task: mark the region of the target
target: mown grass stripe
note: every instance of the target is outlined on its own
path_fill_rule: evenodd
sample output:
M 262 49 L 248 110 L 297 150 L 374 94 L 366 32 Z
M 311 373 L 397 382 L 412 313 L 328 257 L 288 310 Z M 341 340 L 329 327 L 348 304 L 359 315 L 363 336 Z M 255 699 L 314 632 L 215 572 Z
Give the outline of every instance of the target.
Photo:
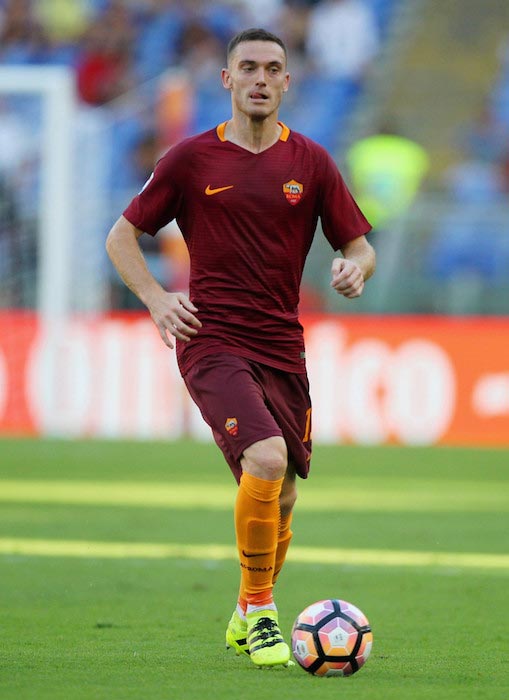
M 348 479 L 332 482 L 327 489 L 318 489 L 310 484 L 304 484 L 300 486 L 299 510 L 308 511 L 340 510 L 345 511 L 424 512 L 509 512 L 509 491 L 505 483 L 493 482 L 482 483 L 466 481 L 411 481 L 390 483 L 386 480 Z M 170 507 L 175 509 L 206 508 L 216 510 L 231 510 L 235 495 L 235 486 L 208 483 L 205 488 L 200 484 L 186 483 L 103 481 L 84 481 L 0 480 L 0 502 L 147 507 Z
M 140 543 L 69 540 L 54 540 L 11 538 L 0 538 L 0 554 L 9 555 L 120 559 L 140 558 L 149 559 L 160 559 L 175 558 L 219 561 L 237 559 L 237 554 L 235 546 L 216 544 Z M 392 567 L 424 567 L 509 570 L 509 555 L 496 554 L 360 549 L 295 547 L 289 551 L 288 561 L 298 563 L 332 564 L 337 565 L 361 565 Z

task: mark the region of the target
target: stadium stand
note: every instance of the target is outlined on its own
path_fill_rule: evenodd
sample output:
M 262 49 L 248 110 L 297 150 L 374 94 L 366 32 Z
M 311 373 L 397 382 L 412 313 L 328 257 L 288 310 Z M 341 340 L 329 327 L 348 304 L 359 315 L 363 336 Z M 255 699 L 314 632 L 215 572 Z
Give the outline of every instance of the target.
M 118 0 L 67 0 L 64 4 L 59 0 L 0 0 L 0 62 L 5 65 L 48 63 L 70 65 L 76 72 L 78 93 L 84 104 L 97 105 L 109 103 L 145 81 L 158 76 L 173 67 L 188 69 L 196 89 L 196 110 L 190 129 L 195 132 L 208 127 L 224 112 L 228 98 L 211 78 L 214 69 L 221 64 L 223 45 L 233 33 L 245 25 L 245 9 L 241 3 L 223 2 L 208 3 L 194 0 L 182 3 L 154 0 L 150 3 Z M 356 66 L 347 74 L 337 77 L 322 70 L 313 72 L 310 46 L 320 46 L 320 39 L 306 33 L 303 38 L 301 69 L 296 81 L 297 94 L 287 111 L 305 131 L 302 104 L 312 102 L 315 108 L 313 136 L 330 148 L 334 146 L 331 134 L 336 132 L 362 78 Z M 340 19 L 344 22 L 352 10 L 361 10 L 365 19 L 361 28 L 373 25 L 369 36 L 355 35 L 355 18 L 349 31 L 353 36 L 352 46 L 360 45 L 364 56 L 363 71 L 376 54 L 379 40 L 375 28 L 382 34 L 386 31 L 394 0 L 340 0 L 310 3 L 290 1 L 281 4 L 280 11 L 296 12 L 305 5 L 306 32 L 310 31 L 315 14 L 328 12 L 333 18 L 335 9 L 346 8 Z M 288 32 L 278 26 L 279 13 L 273 14 L 272 27 L 284 35 Z M 128 150 L 130 138 L 117 146 Z M 291 36 L 286 37 L 290 46 L 299 42 Z
M 73 69 L 81 105 L 76 127 L 87 132 L 78 136 L 92 159 L 101 156 L 101 175 L 95 184 L 103 221 L 98 238 L 108 229 L 112 218 L 142 185 L 147 174 L 146 158 L 154 158 L 178 138 L 215 126 L 229 111 L 229 97 L 218 81 L 225 41 L 237 30 L 266 16 L 270 28 L 283 35 L 290 48 L 294 81 L 281 115 L 295 129 L 309 135 L 341 158 L 354 139 L 367 135 L 370 125 L 396 119 L 402 134 L 421 144 L 430 155 L 431 168 L 424 195 L 402 223 L 386 234 L 382 252 L 378 278 L 365 298 L 349 306 L 347 311 L 448 311 L 427 292 L 428 285 L 451 285 L 451 278 L 463 277 L 465 261 L 473 258 L 468 243 L 475 239 L 474 223 L 481 216 L 454 216 L 465 205 L 492 206 L 494 226 L 506 232 L 502 200 L 509 191 L 509 157 L 503 135 L 509 124 L 509 52 L 504 31 L 509 10 L 503 0 L 487 0 L 481 10 L 476 0 L 448 0 L 438 15 L 431 0 L 268 0 L 255 4 L 238 0 L 220 2 L 155 0 L 0 0 L 0 66 L 63 65 Z M 7 144 L 0 155 L 2 206 L 12 220 L 13 209 L 6 193 L 15 192 L 16 213 L 27 221 L 37 187 L 30 169 L 41 120 L 40 106 L 30 99 L 8 96 L 0 99 L 0 139 Z M 319 69 L 310 31 L 318 14 L 361 7 L 372 23 L 365 52 L 371 60 L 351 75 L 334 75 Z M 495 235 L 484 229 L 495 265 L 479 262 L 482 285 L 498 285 L 505 270 L 507 233 Z M 391 270 L 400 269 L 409 247 L 424 261 L 434 261 L 421 269 L 406 265 L 412 276 L 396 282 L 410 294 L 399 294 Z M 325 304 L 320 292 L 327 284 L 315 273 L 325 254 L 320 250 L 311 255 L 309 279 L 317 285 L 311 306 Z M 4 306 L 14 297 L 19 305 L 33 304 L 33 293 L 0 294 Z M 92 184 L 87 183 L 87 199 L 81 198 L 81 212 L 97 207 Z M 467 300 L 459 310 L 487 310 L 487 305 Z M 503 312 L 505 293 L 491 311 Z M 450 208 L 430 202 L 430 196 L 450 203 Z M 16 130 L 26 134 L 10 137 L 15 114 Z M 12 248 L 3 234 L 2 250 Z M 77 173 L 76 191 L 84 192 Z M 103 260 L 105 277 L 111 273 Z M 152 250 L 155 266 L 158 248 Z M 407 240 L 401 242 L 402 226 Z

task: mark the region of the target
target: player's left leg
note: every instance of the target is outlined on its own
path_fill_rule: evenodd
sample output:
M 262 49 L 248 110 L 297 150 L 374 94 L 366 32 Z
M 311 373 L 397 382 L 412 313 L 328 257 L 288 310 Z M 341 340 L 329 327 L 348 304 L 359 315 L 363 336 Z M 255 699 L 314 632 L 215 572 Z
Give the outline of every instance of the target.
M 279 500 L 280 504 L 280 518 L 274 572 L 272 580 L 274 586 L 284 564 L 293 533 L 291 527 L 294 506 L 297 498 L 296 477 L 295 469 L 292 463 L 289 463 L 282 486 Z

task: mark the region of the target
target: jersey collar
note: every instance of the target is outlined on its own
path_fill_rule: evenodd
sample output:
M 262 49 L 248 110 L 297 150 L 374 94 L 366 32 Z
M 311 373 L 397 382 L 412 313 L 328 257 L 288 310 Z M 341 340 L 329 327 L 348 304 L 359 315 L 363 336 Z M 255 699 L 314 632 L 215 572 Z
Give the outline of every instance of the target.
M 221 142 L 225 142 L 228 140 L 225 136 L 225 131 L 228 121 L 225 121 L 217 126 L 216 131 L 218 137 Z M 281 134 L 278 140 L 285 142 L 287 141 L 291 133 L 289 128 L 282 122 L 278 121 L 278 123 L 282 129 Z

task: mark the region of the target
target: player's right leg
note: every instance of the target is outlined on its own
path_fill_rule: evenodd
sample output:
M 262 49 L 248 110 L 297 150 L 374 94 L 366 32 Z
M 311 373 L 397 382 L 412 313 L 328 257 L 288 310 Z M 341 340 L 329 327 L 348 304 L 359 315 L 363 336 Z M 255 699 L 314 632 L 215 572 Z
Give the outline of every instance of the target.
M 290 654 L 289 646 L 285 643 L 278 625 L 278 616 L 272 593 L 279 533 L 281 491 L 287 467 L 287 454 L 286 445 L 282 437 L 275 436 L 257 442 L 245 449 L 241 461 L 243 472 L 240 482 L 235 507 L 235 528 L 241 571 L 242 584 L 246 601 L 247 641 L 251 660 L 258 666 L 288 665 Z
M 287 468 L 279 499 L 280 507 L 280 517 L 274 571 L 272 578 L 272 586 L 274 586 L 285 561 L 292 535 L 291 525 L 294 505 L 297 497 L 296 480 L 296 471 L 294 466 L 290 463 Z M 226 647 L 234 649 L 237 655 L 249 655 L 249 646 L 247 642 L 247 621 L 246 617 L 247 607 L 246 591 L 241 577 L 237 606 L 232 615 L 226 631 Z
M 293 534 L 291 529 L 292 515 L 292 509 L 296 498 L 295 479 L 295 473 L 288 479 L 290 475 L 288 471 L 283 484 L 280 500 L 281 515 L 279 525 L 274 571 L 272 578 L 272 585 L 274 586 L 284 563 L 291 539 Z M 246 592 L 241 578 L 237 605 L 232 615 L 226 630 L 226 649 L 233 648 L 237 655 L 250 655 L 247 639 L 247 620 L 246 616 L 247 608 Z M 284 484 L 288 484 L 286 490 Z
M 270 654 L 265 650 L 280 643 L 274 633 L 276 609 L 272 598 L 272 577 L 274 573 L 280 520 L 279 499 L 284 476 L 287 466 L 287 449 L 281 430 L 266 404 L 258 370 L 245 360 L 224 353 L 199 359 L 184 378 L 191 394 L 213 431 L 214 436 L 239 484 L 236 506 L 236 535 L 241 564 L 241 573 L 246 594 L 246 616 L 242 609 L 232 616 L 226 635 L 227 645 L 244 652 L 243 627 L 245 623 L 247 638 L 250 628 L 257 630 L 252 635 L 252 646 L 256 645 L 256 664 L 271 665 L 287 662 L 289 655 L 288 647 L 283 642 L 285 654 Z M 267 639 L 274 642 L 260 645 L 260 641 Z
M 278 622 L 278 614 L 277 610 L 268 609 L 250 613 L 248 612 L 246 616 L 247 620 L 247 639 L 251 661 L 257 666 L 262 667 L 286 666 L 290 665 L 290 650 L 283 637 Z

